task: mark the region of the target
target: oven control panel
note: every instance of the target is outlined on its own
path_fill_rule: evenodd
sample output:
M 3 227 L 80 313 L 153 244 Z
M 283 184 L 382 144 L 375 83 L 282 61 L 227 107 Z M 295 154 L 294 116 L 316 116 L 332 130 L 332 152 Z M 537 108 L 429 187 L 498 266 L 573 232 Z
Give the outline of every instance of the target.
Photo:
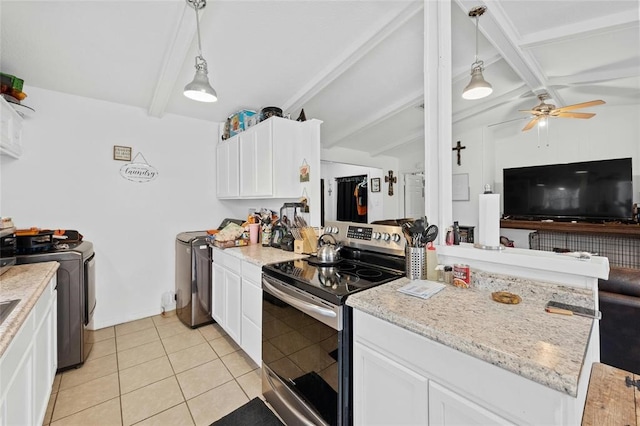
M 341 243 L 346 246 L 354 247 L 398 255 L 404 255 L 404 250 L 406 242 L 402 230 L 400 226 L 355 223 L 351 222 L 327 222 L 322 233 L 330 234 L 336 238 L 336 241 Z
M 355 226 L 349 226 L 347 230 L 347 238 L 353 238 L 361 240 L 371 240 L 373 231 L 371 227 Z

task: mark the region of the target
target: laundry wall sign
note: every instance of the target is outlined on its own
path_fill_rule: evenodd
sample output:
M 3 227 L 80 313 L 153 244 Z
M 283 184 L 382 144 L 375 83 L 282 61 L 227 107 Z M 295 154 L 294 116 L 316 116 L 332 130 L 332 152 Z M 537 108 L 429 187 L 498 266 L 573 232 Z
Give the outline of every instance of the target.
M 121 176 L 126 179 L 131 181 L 140 183 L 149 182 L 157 178 L 158 172 L 156 168 L 150 165 L 142 154 L 138 152 L 132 162 L 124 165 L 120 169 Z M 142 161 L 137 161 L 140 156 Z

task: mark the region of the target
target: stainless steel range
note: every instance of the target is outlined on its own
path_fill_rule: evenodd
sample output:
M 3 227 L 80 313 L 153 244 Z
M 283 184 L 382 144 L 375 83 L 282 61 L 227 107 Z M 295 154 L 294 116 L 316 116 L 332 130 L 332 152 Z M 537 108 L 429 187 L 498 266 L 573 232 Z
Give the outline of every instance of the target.
M 343 247 L 340 251 L 341 258 L 338 262 L 324 263 L 313 257 L 306 259 L 263 266 L 262 383 L 264 396 L 287 424 L 324 425 L 352 425 L 352 310 L 344 304 L 350 295 L 404 276 L 404 240 L 401 227 L 343 222 L 329 222 L 324 229 L 325 234 L 331 234 Z
M 86 359 L 92 347 L 91 331 L 87 327 L 91 320 L 96 306 L 95 289 L 95 256 L 92 242 L 87 241 L 66 244 L 60 244 L 44 248 L 39 248 L 33 252 L 21 253 L 16 255 L 16 264 L 29 264 L 33 263 L 55 261 L 60 264 L 57 274 L 57 297 L 58 371 L 81 365 Z

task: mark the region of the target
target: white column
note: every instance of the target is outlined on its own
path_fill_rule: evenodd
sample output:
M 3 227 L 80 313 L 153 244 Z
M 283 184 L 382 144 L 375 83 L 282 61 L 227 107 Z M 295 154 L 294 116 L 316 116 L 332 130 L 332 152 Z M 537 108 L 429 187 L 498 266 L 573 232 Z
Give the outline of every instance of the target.
M 425 110 L 425 211 L 430 224 L 437 224 L 440 230 L 439 241 L 443 244 L 446 227 L 452 224 L 452 199 L 451 178 L 452 174 L 451 159 L 452 148 L 451 53 L 451 2 L 447 0 L 425 0 L 424 15 L 425 41 L 424 68 Z

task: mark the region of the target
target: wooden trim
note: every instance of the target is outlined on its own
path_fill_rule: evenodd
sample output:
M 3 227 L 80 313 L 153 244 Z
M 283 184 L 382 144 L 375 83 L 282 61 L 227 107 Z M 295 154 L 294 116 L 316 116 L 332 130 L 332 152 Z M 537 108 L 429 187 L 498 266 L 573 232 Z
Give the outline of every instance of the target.
M 597 224 L 591 223 L 551 222 L 532 221 L 520 220 L 504 220 L 503 218 L 500 222 L 500 228 L 518 229 L 539 230 L 571 233 L 592 234 L 604 234 L 617 235 L 636 236 L 640 237 L 640 224 L 629 224 L 611 223 Z

